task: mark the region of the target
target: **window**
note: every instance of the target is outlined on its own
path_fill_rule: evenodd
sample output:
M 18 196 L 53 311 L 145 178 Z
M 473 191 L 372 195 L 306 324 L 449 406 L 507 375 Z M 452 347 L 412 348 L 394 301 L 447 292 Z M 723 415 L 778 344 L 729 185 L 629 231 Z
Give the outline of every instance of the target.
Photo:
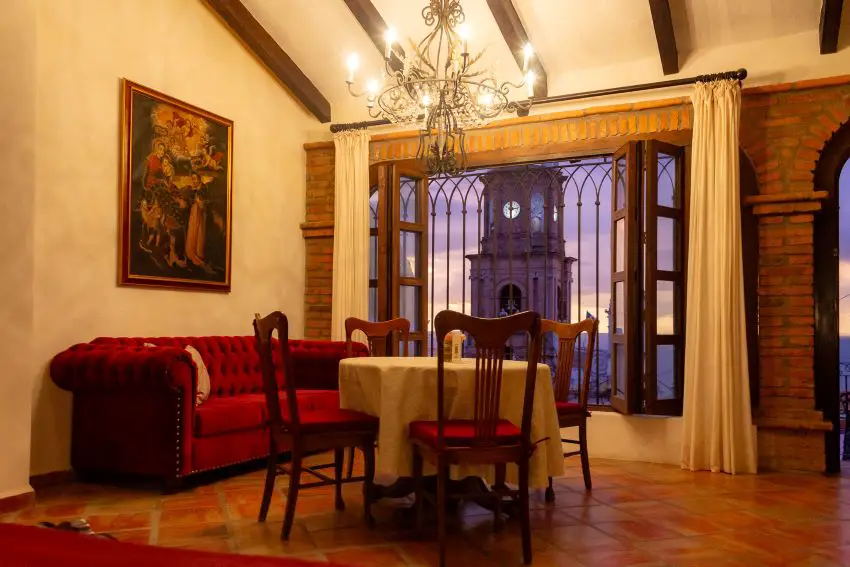
M 683 392 L 685 290 L 687 195 L 684 179 L 684 148 L 650 140 L 643 142 L 632 142 L 615 153 L 613 171 L 614 199 L 612 203 L 612 303 L 613 321 L 611 326 L 612 362 L 612 407 L 623 413 L 681 414 Z
M 427 280 L 426 276 L 427 256 L 427 177 L 417 170 L 399 164 L 385 163 L 370 167 L 370 278 L 369 312 L 371 320 L 381 321 L 399 317 L 407 318 L 411 324 L 409 352 L 413 356 L 423 354 L 426 340 L 427 302 Z M 390 352 L 394 355 L 400 353 L 398 341 L 394 340 Z

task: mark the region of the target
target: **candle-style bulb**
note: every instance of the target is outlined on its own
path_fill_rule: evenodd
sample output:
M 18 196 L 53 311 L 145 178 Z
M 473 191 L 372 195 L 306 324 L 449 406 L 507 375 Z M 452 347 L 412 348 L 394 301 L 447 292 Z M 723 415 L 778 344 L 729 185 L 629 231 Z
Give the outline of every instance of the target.
M 534 82 L 536 78 L 534 71 L 529 70 L 526 75 L 526 79 L 527 93 L 528 98 L 532 98 L 534 95 Z
M 469 28 L 466 24 L 460 24 L 457 28 L 457 32 L 462 42 L 462 53 L 467 55 L 468 51 Z
M 526 43 L 523 49 L 524 59 L 523 72 L 527 71 L 529 65 L 530 59 L 534 52 L 531 43 Z
M 389 27 L 385 33 L 385 40 L 386 44 L 385 51 L 385 58 L 389 59 L 392 53 L 392 46 L 397 40 L 397 36 L 396 31 L 393 27 Z
M 352 83 L 354 82 L 354 76 L 356 71 L 359 67 L 359 57 L 357 53 L 351 53 L 347 59 L 347 63 L 348 73 L 347 82 Z

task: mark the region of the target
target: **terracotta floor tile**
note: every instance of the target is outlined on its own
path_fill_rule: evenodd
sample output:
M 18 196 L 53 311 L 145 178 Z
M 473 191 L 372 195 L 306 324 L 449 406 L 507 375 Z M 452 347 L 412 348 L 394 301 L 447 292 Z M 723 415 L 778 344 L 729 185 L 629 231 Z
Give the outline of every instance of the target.
M 157 533 L 156 542 L 157 545 L 179 545 L 185 541 L 192 541 L 206 539 L 226 539 L 229 535 L 227 526 L 222 523 L 211 523 L 209 524 L 193 524 L 178 526 L 160 526 Z
M 317 549 L 324 550 L 336 548 L 374 545 L 387 543 L 385 539 L 375 530 L 371 530 L 363 526 L 349 527 L 310 532 L 310 536 Z
M 665 539 L 675 538 L 681 535 L 679 533 L 656 524 L 650 521 L 641 520 L 639 521 L 621 521 L 602 523 L 594 523 L 594 526 L 601 531 L 622 540 L 623 539 L 638 541 Z
M 224 521 L 224 515 L 223 510 L 219 507 L 200 507 L 198 508 L 172 509 L 162 511 L 159 521 L 160 527 L 201 524 L 205 524 Z
M 622 550 L 626 547 L 617 539 L 593 527 L 586 525 L 577 525 L 554 528 L 540 536 L 564 551 L 575 553 L 597 548 L 605 548 L 611 550 Z
M 665 565 L 650 553 L 632 549 L 620 551 L 603 549 L 598 549 L 576 555 L 575 559 L 588 566 L 601 567 L 653 567 Z
M 116 531 L 109 532 L 109 534 L 118 540 L 130 543 L 142 544 L 146 544 L 150 543 L 151 531 L 150 529 L 147 528 L 143 529 L 139 529 Z
M 111 532 L 119 530 L 126 530 L 144 528 L 151 526 L 151 518 L 152 514 L 148 512 L 142 512 L 138 513 L 126 513 L 95 515 L 87 515 L 85 519 L 88 521 L 92 529 L 97 532 Z
M 280 539 L 282 525 L 282 521 L 269 521 L 262 523 L 252 521 L 230 523 L 228 530 L 236 551 L 256 554 L 287 555 L 311 552 L 316 552 L 316 547 L 306 529 L 299 523 L 294 524 L 288 540 L 284 541 Z
M 365 547 L 341 551 L 325 552 L 324 554 L 329 562 L 342 564 L 353 567 L 371 567 L 375 566 L 388 567 L 403 567 L 408 564 L 395 548 L 387 546 L 379 546 L 377 547 Z
M 163 498 L 160 504 L 160 509 L 165 510 L 172 510 L 200 508 L 214 507 L 218 507 L 220 503 L 218 494 L 214 493 L 208 493 L 198 494 L 194 493 L 186 495 L 180 494 Z
M 605 505 L 599 506 L 567 509 L 564 513 L 582 522 L 594 525 L 603 522 L 618 522 L 633 521 L 637 518 L 630 513 L 618 508 Z

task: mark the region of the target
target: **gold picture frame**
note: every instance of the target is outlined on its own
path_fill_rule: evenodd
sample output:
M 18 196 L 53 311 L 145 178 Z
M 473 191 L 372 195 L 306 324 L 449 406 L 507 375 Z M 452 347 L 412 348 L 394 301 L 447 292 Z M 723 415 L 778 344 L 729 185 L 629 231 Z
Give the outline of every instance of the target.
M 122 78 L 122 157 L 120 199 L 119 285 L 208 290 L 230 292 L 231 286 L 232 183 L 233 121 Z

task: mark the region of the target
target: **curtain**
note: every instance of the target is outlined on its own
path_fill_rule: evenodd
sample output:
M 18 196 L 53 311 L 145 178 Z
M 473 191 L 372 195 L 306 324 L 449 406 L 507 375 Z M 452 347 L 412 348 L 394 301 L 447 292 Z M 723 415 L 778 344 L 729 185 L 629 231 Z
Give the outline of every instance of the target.
M 733 473 L 755 473 L 757 464 L 755 437 L 751 414 L 743 289 L 739 164 L 739 129 L 741 90 L 738 80 L 721 80 L 708 83 L 697 82 L 692 97 L 694 117 L 691 169 L 685 357 L 682 464 L 683 469 Z
M 368 318 L 369 256 L 369 134 L 364 130 L 338 132 L 334 136 L 335 151 L 334 220 L 334 233 L 332 291 L 331 340 L 345 340 L 344 322 L 347 317 Z

